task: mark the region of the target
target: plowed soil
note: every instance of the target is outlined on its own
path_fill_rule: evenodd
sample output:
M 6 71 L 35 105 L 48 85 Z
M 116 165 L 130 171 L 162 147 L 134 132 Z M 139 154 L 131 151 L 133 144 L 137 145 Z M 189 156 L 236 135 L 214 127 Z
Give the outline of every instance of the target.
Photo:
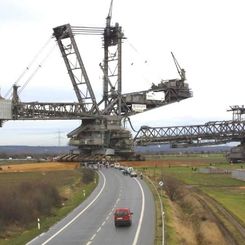
M 72 162 L 70 163 L 49 162 L 48 162 L 44 162 L 46 163 L 32 163 L 18 164 L 14 164 L 4 165 L 0 166 L 0 173 L 11 172 L 24 172 L 43 171 L 48 171 L 67 170 L 74 169 L 79 167 L 79 163 Z

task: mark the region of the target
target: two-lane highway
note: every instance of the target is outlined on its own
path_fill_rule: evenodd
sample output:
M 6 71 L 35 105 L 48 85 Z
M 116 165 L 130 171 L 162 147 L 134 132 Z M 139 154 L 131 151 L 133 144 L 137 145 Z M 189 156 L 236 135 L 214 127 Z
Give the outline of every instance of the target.
M 65 218 L 52 227 L 46 232 L 37 237 L 28 243 L 28 245 L 43 245 L 47 244 L 64 245 L 106 245 L 113 244 L 124 245 L 134 244 L 147 245 L 154 244 L 155 218 L 154 202 L 152 194 L 145 182 L 137 178 L 133 178 L 123 175 L 120 170 L 103 168 L 99 172 L 100 180 L 96 189 L 88 198 Z M 132 226 L 128 227 L 115 227 L 113 217 L 114 210 L 118 207 L 129 207 L 133 213 Z

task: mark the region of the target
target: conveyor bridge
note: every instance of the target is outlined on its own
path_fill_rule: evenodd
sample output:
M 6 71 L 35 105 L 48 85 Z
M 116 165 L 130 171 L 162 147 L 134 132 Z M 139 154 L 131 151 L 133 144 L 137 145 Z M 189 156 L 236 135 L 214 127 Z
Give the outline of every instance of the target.
M 154 127 L 142 126 L 135 136 L 134 140 L 137 145 L 145 145 L 166 143 L 170 143 L 174 147 L 186 146 L 197 145 L 204 145 L 219 144 L 236 141 L 241 142 L 245 142 L 245 120 L 240 121 L 238 120 L 236 121 L 232 120 L 230 121 L 217 121 L 205 123 L 204 125 L 181 126 L 165 127 Z

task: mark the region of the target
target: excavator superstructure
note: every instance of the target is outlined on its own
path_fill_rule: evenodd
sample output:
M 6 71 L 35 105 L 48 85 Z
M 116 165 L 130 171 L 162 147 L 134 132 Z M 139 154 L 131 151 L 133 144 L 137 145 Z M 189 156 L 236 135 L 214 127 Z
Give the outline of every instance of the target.
M 78 102 L 64 103 L 21 102 L 18 93 L 18 85 L 13 85 L 13 95 L 11 101 L 0 97 L 0 122 L 8 120 L 81 120 L 81 125 L 67 135 L 70 139 L 69 144 L 76 147 L 74 154 L 79 155 L 79 160 L 96 158 L 94 156 L 103 156 L 107 155 L 116 156 L 122 159 L 128 159 L 134 156 L 133 145 L 133 139 L 130 131 L 122 126 L 122 122 L 130 116 L 192 97 L 192 93 L 186 81 L 185 72 L 179 65 L 172 53 L 180 78 L 178 79 L 164 80 L 157 84 L 146 90 L 123 94 L 122 91 L 122 45 L 125 38 L 122 28 L 118 23 L 111 25 L 112 7 L 112 1 L 107 19 L 105 28 L 72 26 L 67 24 L 53 28 L 53 36 L 56 40 L 68 72 Z M 82 34 L 89 35 L 103 35 L 104 60 L 99 65 L 103 73 L 103 91 L 102 99 L 98 102 L 96 97 L 79 50 L 75 37 Z M 152 94 L 162 95 L 156 98 Z

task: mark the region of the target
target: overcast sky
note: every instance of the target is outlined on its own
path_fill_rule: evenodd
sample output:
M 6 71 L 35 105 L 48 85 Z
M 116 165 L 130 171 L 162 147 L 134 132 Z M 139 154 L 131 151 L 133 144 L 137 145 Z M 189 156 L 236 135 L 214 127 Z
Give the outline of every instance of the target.
M 152 83 L 158 84 L 161 79 L 179 78 L 170 53 L 174 53 L 179 63 L 186 71 L 187 81 L 193 92 L 193 98 L 131 117 L 135 129 L 139 129 L 140 125 L 157 126 L 167 126 L 201 124 L 209 121 L 220 120 L 228 120 L 232 118 L 231 112 L 226 112 L 230 105 L 244 105 L 244 76 L 245 38 L 244 25 L 245 21 L 244 0 L 124 0 L 114 0 L 112 22 L 119 22 L 127 38 L 123 45 L 123 93 L 149 89 Z M 110 0 L 71 0 L 67 1 L 53 0 L 0 0 L 0 28 L 1 34 L 0 45 L 1 49 L 0 64 L 0 94 L 4 97 L 39 51 L 52 35 L 52 28 L 68 23 L 72 25 L 104 27 L 110 4 Z M 32 68 L 34 71 L 40 63 L 43 65 L 20 95 L 22 102 L 34 101 L 47 102 L 76 101 L 74 93 L 62 58 L 53 38 L 48 44 L 43 54 Z M 0 145 L 63 145 L 67 143 L 66 134 L 81 124 L 79 121 L 7 121 L 0 130 Z M 79 36 L 78 39 L 79 49 L 93 87 L 98 98 L 102 93 L 102 76 L 99 65 L 103 58 L 102 40 L 100 36 L 92 37 Z M 30 69 L 19 82 L 21 86 L 28 80 L 32 73 Z M 41 61 L 50 53 L 45 63 Z

